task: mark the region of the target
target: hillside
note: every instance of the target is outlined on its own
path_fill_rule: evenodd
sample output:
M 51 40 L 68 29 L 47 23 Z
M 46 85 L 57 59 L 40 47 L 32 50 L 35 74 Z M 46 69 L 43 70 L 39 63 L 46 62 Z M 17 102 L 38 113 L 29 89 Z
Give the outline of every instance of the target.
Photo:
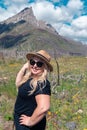
M 32 8 L 26 8 L 14 16 L 0 23 L 0 52 L 7 56 L 7 53 L 9 57 L 12 52 L 12 56 L 15 56 L 21 53 L 21 55 L 24 55 L 27 51 L 31 51 L 35 50 L 44 49 L 48 51 L 53 55 L 56 50 L 56 55 L 66 55 L 64 54 L 71 55 L 87 55 L 87 46 L 80 43 L 78 43 L 72 40 L 67 39 L 59 35 L 53 27 L 49 24 L 43 21 L 41 21 L 37 20 L 33 13 Z

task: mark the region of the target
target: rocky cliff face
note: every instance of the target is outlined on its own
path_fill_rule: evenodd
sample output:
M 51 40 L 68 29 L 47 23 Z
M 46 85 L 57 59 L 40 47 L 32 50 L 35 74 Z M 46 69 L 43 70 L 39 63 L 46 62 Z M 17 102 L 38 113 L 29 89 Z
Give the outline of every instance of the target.
M 40 20 L 40 21 L 35 18 L 37 17 L 35 17 L 31 6 L 30 8 L 26 8 L 14 16 L 9 18 L 10 19 L 8 19 L 3 22 L 7 24 L 12 23 L 18 23 L 20 21 L 25 21 L 29 24 L 33 25 L 34 27 L 44 29 L 48 31 L 57 35 L 58 35 L 57 31 L 51 26 L 53 25 L 47 24 L 43 21 Z
M 36 18 L 33 13 L 32 8 L 33 7 L 29 8 L 26 8 L 14 16 L 9 18 L 3 22 L 8 24 L 11 23 L 16 23 L 22 20 L 23 20 L 29 23 L 33 24 L 37 24 L 37 22 Z

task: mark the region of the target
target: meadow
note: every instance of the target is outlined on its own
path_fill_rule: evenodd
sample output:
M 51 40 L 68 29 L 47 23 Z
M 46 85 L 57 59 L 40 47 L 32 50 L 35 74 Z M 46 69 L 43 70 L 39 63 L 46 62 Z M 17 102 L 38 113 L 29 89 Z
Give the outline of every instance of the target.
M 57 60 L 59 67 L 58 69 L 56 62 L 53 58 L 52 62 L 54 69 L 53 73 L 52 73 L 48 75 L 49 79 L 51 82 L 52 93 L 51 96 L 51 107 L 47 114 L 47 126 L 46 130 L 87 130 L 87 58 L 85 57 L 72 57 L 66 56 L 68 57 L 61 57 L 57 59 Z M 9 125 L 9 121 L 10 122 L 12 123 L 13 117 L 13 108 L 17 93 L 15 85 L 15 81 L 16 75 L 19 70 L 26 61 L 22 59 L 17 60 L 13 59 L 6 59 L 2 60 L 1 58 L 0 63 L 0 130 L 4 130 L 6 129 L 7 121 Z M 10 125 L 7 126 L 9 127 L 8 130 L 10 130 Z

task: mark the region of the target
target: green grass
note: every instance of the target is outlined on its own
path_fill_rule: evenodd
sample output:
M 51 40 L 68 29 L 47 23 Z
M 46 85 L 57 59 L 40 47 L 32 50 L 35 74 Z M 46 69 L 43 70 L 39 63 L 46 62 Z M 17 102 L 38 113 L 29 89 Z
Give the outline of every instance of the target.
M 51 83 L 53 88 L 54 86 L 54 89 L 52 89 L 51 102 L 51 106 L 50 110 L 47 115 L 47 129 L 45 130 L 68 130 L 67 126 L 66 128 L 66 123 L 74 121 L 76 124 L 76 130 L 83 130 L 87 129 L 87 79 L 87 59 L 84 57 L 62 57 L 58 59 L 60 76 L 60 85 L 58 85 L 56 84 L 57 78 L 56 64 L 54 60 L 53 59 L 52 63 L 54 67 L 54 71 L 50 77 L 48 78 L 51 78 Z M 15 86 L 15 81 L 16 75 L 18 71 L 25 61 L 21 60 L 10 59 L 4 62 L 0 61 L 0 78 L 4 79 L 5 76 L 7 78 L 1 82 L 0 85 L 0 98 L 3 97 L 1 103 L 0 108 L 0 112 L 3 116 L 5 120 L 12 120 L 13 107 L 14 105 L 15 99 L 17 94 Z M 55 85 L 54 85 L 52 81 L 56 82 L 55 83 Z M 82 76 L 81 78 L 80 80 L 80 76 Z M 4 98 L 3 96 L 4 94 Z

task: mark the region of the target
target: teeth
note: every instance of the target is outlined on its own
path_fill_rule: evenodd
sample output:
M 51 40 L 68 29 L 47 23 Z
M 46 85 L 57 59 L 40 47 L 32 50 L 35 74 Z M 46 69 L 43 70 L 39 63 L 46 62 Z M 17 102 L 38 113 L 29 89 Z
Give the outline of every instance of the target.
M 37 71 L 39 69 L 33 68 L 33 70 Z

